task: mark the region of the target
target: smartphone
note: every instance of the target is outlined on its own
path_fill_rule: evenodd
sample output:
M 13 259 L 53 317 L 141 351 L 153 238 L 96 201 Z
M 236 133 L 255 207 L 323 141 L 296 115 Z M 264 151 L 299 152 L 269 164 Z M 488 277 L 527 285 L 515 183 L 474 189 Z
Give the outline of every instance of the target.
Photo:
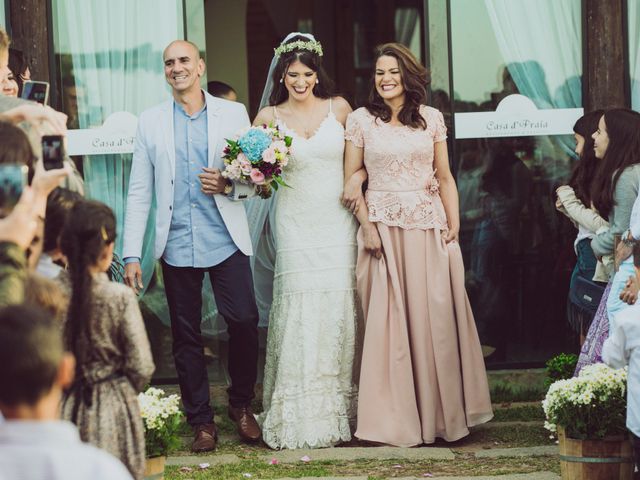
M 43 165 L 45 170 L 59 169 L 64 167 L 63 161 L 64 159 L 64 150 L 63 137 L 59 135 L 44 135 L 42 139 Z
M 3 218 L 11 212 L 19 200 L 24 188 L 27 184 L 28 172 L 28 168 L 26 165 L 14 164 L 0 164 L 0 218 Z
M 40 81 L 33 81 L 29 80 L 24 82 L 23 87 L 22 94 L 22 98 L 28 100 L 35 101 L 44 105 L 48 105 L 49 95 L 49 83 Z

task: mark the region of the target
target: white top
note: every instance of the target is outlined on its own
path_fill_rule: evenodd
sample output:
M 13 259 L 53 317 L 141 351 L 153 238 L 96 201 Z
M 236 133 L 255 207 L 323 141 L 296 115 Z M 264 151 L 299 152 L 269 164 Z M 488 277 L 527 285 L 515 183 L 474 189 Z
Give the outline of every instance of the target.
M 72 423 L 61 421 L 32 421 L 8 420 L 0 424 L 0 480 L 133 480 L 131 475 L 122 463 L 111 455 L 91 445 L 81 442 L 77 429 Z
M 46 278 L 51 279 L 56 279 L 63 270 L 63 268 L 55 263 L 49 255 L 45 253 L 42 253 L 39 259 L 38 263 L 36 267 L 36 272 Z
M 595 234 L 595 232 L 585 227 L 581 224 L 578 224 L 578 233 L 574 242 L 574 250 L 577 255 L 577 246 L 580 241 L 584 239 L 590 239 L 594 238 Z
M 616 316 L 616 323 L 609 337 L 604 344 L 602 352 L 603 361 L 612 368 L 621 368 L 628 364 L 627 399 L 627 428 L 637 436 L 640 436 L 640 305 L 636 304 L 625 309 Z

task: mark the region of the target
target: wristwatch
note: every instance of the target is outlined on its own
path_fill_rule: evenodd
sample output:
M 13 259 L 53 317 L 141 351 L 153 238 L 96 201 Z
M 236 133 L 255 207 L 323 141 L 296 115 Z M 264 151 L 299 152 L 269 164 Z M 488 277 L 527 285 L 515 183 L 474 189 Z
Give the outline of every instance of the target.
M 622 236 L 621 241 L 627 246 L 633 246 L 636 241 L 633 237 L 632 237 L 630 229 Z
M 233 192 L 233 184 L 231 181 L 227 180 L 227 182 L 223 190 L 223 193 L 228 196 L 229 195 Z

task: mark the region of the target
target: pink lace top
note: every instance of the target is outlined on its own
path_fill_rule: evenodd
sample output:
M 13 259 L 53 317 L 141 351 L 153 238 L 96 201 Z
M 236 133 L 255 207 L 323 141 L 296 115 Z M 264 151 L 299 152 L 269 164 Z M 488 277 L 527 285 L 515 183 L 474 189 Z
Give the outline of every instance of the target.
M 444 209 L 439 193 L 439 187 L 433 166 L 434 156 L 434 143 L 446 140 L 446 129 L 442 114 L 432 107 L 422 106 L 420 111 L 427 123 L 426 130 L 388 124 L 376 119 L 363 107 L 352 112 L 347 119 L 345 138 L 356 146 L 364 149 L 364 162 L 368 175 L 368 187 L 365 197 L 369 212 L 369 220 L 407 229 L 428 229 L 435 228 L 444 230 L 448 228 Z

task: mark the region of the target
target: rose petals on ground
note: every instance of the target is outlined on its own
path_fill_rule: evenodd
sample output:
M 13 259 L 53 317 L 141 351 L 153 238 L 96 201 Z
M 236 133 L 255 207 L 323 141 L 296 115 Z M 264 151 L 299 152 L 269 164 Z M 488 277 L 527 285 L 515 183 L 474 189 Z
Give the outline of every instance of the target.
M 393 464 L 392 468 L 397 468 L 395 469 L 403 468 L 403 466 L 398 464 L 394 465 Z
M 252 474 L 248 473 L 243 473 L 242 476 L 246 478 L 251 478 L 252 476 Z
M 270 465 L 278 465 L 279 463 L 279 462 L 276 458 L 272 458 L 269 462 Z
M 197 466 L 202 470 L 207 469 L 211 466 L 210 465 L 209 463 L 202 463 Z
M 311 458 L 308 456 L 306 455 L 302 457 L 301 456 L 300 461 L 307 463 L 311 461 Z

